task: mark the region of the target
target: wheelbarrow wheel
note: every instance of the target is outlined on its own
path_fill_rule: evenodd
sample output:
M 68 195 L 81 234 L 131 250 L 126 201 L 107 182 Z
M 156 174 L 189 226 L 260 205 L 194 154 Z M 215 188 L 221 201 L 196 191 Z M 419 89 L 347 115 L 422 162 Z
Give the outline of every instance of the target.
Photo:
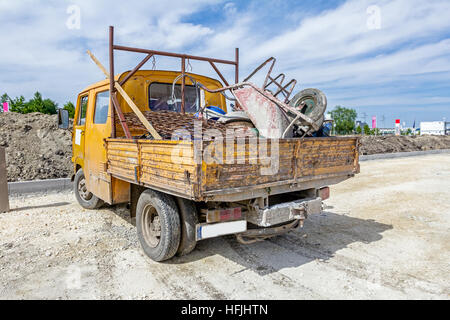
M 300 111 L 304 114 L 312 119 L 316 124 L 319 128 L 322 125 L 324 117 L 323 116 L 325 112 L 327 105 L 327 99 L 324 93 L 318 89 L 312 88 L 308 88 L 301 91 L 294 96 L 291 100 L 289 104 L 294 107 L 301 110 Z

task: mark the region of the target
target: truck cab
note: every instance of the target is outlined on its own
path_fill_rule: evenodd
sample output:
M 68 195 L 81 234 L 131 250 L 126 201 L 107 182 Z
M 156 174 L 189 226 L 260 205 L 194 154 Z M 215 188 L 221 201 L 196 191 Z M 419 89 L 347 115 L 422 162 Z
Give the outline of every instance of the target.
M 123 203 L 129 201 L 129 194 L 125 190 L 129 189 L 129 184 L 117 180 L 107 174 L 107 157 L 104 139 L 111 137 L 111 116 L 112 108 L 110 104 L 109 89 L 109 80 L 102 80 L 88 87 L 78 94 L 72 136 L 74 176 L 82 168 L 84 175 L 80 192 L 85 198 L 97 203 L 96 207 L 104 202 L 111 204 Z M 180 112 L 180 99 L 172 101 L 171 93 L 175 78 L 181 73 L 172 71 L 146 70 L 140 70 L 133 75 L 123 87 L 142 111 L 163 111 Z M 201 97 L 198 89 L 188 83 L 185 90 L 186 106 L 186 112 L 193 114 L 197 112 L 200 107 L 200 101 L 209 106 L 215 106 L 226 112 L 227 108 L 225 98 L 219 94 L 211 94 L 207 92 Z M 193 74 L 188 74 L 192 77 L 206 84 L 211 88 L 221 88 L 221 83 L 215 79 Z M 126 104 L 122 97 L 117 97 L 124 114 L 133 112 Z M 147 130 L 130 127 L 131 134 L 135 137 L 145 134 Z M 175 85 L 175 96 L 180 97 L 181 93 L 181 79 Z M 124 133 L 120 126 L 116 126 L 116 137 L 123 137 Z M 116 81 L 123 79 L 128 75 L 129 71 L 116 76 Z

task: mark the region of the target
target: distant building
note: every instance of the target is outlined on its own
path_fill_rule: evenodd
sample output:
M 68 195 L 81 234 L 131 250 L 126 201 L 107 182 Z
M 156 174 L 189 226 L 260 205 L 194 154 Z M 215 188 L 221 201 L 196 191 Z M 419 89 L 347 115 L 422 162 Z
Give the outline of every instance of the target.
M 420 125 L 420 134 L 423 135 L 450 135 L 450 122 L 440 121 L 435 121 L 431 122 L 421 122 Z
M 379 133 L 380 135 L 384 135 L 395 134 L 395 128 L 379 128 Z

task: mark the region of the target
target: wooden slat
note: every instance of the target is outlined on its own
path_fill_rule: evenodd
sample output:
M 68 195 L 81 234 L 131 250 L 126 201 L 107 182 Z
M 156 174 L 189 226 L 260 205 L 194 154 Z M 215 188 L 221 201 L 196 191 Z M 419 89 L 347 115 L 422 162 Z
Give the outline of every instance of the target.
M 133 111 L 145 127 L 150 133 L 154 139 L 162 140 L 162 138 L 145 117 L 139 109 L 125 91 L 120 84 L 115 81 L 114 86 L 128 104 Z M 106 78 L 110 78 L 109 73 L 94 55 L 87 49 L 87 52 L 96 64 L 101 70 L 105 74 Z

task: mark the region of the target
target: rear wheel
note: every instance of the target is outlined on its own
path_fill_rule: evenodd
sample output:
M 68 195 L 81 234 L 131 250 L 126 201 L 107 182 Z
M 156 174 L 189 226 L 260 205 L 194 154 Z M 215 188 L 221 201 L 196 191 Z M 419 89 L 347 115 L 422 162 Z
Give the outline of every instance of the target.
M 96 209 L 101 207 L 105 203 L 89 191 L 88 190 L 86 184 L 86 179 L 83 170 L 79 169 L 76 174 L 74 180 L 74 192 L 78 202 L 83 208 L 88 209 Z
M 176 253 L 180 243 L 181 228 L 180 223 L 180 219 L 176 203 L 172 197 L 168 195 L 152 190 L 147 189 L 141 194 L 138 201 L 136 211 L 136 225 L 138 238 L 145 253 L 154 261 L 163 261 L 172 258 Z

